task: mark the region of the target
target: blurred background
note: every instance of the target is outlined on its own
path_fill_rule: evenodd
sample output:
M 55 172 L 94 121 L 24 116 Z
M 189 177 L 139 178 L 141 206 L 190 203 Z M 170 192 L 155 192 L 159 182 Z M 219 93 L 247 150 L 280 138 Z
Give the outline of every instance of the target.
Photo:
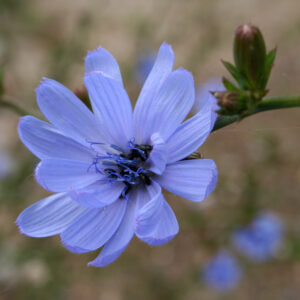
M 149 299 L 234 299 L 293 300 L 300 299 L 300 132 L 300 108 L 263 113 L 213 133 L 200 151 L 205 157 L 214 159 L 219 169 L 219 180 L 216 190 L 202 203 L 192 203 L 173 195 L 165 194 L 176 214 L 180 225 L 180 233 L 169 243 L 160 247 L 151 247 L 135 239 L 117 261 L 105 268 L 86 267 L 86 263 L 96 257 L 96 252 L 78 256 L 64 249 L 58 237 L 34 239 L 20 234 L 15 223 L 18 214 L 28 206 L 48 195 L 35 181 L 33 172 L 38 160 L 21 144 L 17 134 L 18 114 L 0 107 L 0 299 L 57 299 L 102 299 L 106 300 Z M 5 67 L 5 97 L 40 117 L 35 100 L 35 90 L 43 76 L 55 79 L 74 90 L 83 86 L 84 58 L 88 50 L 92 50 L 100 45 L 110 51 L 119 62 L 127 91 L 134 103 L 154 55 L 164 40 L 172 45 L 176 56 L 175 67 L 182 66 L 193 73 L 196 86 L 212 78 L 227 75 L 219 59 L 232 60 L 232 43 L 234 31 L 238 25 L 250 22 L 260 27 L 265 37 L 268 49 L 278 47 L 277 56 L 269 84 L 270 96 L 295 95 L 300 94 L 300 42 L 300 2 L 296 0 L 223 0 L 150 0 L 146 1 L 64 0 L 41 1 L 35 0 L 0 0 L 0 64 Z M 264 261 L 249 259 L 233 241 L 233 232 L 248 225 L 262 212 L 272 213 L 282 223 L 283 231 L 279 246 Z M 231 254 L 239 265 L 240 271 L 232 287 L 223 289 L 206 281 L 204 270 L 219 252 L 224 250 Z M 221 269 L 220 279 L 230 276 L 230 271 Z

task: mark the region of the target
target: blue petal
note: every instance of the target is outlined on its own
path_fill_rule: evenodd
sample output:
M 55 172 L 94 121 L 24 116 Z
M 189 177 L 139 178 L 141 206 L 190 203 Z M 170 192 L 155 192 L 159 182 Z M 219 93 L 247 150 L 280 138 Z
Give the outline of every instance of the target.
M 160 207 L 156 212 L 156 218 L 152 218 L 151 222 L 149 222 L 147 227 L 145 226 L 138 228 L 136 232 L 137 237 L 150 245 L 161 245 L 166 243 L 172 239 L 179 231 L 179 226 L 175 215 L 173 211 L 169 205 L 164 198 L 162 194 L 160 194 L 159 198 L 155 201 L 160 203 Z M 143 209 L 146 210 L 146 207 Z
M 169 164 L 180 160 L 187 157 L 199 148 L 204 142 L 210 133 L 215 121 L 211 107 L 205 107 L 204 109 L 200 110 L 197 114 L 181 125 L 178 128 L 171 137 L 167 140 L 168 156 L 168 160 L 167 158 Z
M 19 216 L 16 222 L 19 227 L 20 231 L 24 234 L 33 237 L 45 237 L 55 235 L 60 233 L 64 230 L 79 216 L 87 209 L 82 207 L 72 200 L 68 195 L 64 193 L 59 193 L 61 194 L 56 194 L 43 199 L 24 210 Z
M 133 136 L 133 115 L 130 101 L 126 92 L 119 82 L 98 72 L 96 72 L 85 75 L 84 79 L 92 104 L 94 112 L 103 123 L 104 130 L 108 133 L 111 138 L 113 143 L 123 148 L 127 147 L 128 142 Z
M 94 169 L 90 167 L 92 163 L 69 160 L 49 158 L 40 162 L 36 169 L 35 175 L 38 182 L 41 186 L 50 191 L 55 192 L 61 192 L 68 191 L 73 188 L 74 189 L 79 189 L 89 185 L 97 181 L 102 179 L 102 174 L 96 173 Z
M 108 242 L 105 245 L 98 257 L 94 260 L 88 263 L 89 266 L 103 267 L 111 263 L 120 256 L 127 246 L 132 238 L 134 234 L 134 224 L 135 226 L 134 219 L 135 207 L 136 203 L 134 193 L 129 194 L 130 199 L 128 202 L 126 211 L 122 221 L 118 229 Z
M 140 188 L 137 199 L 136 225 L 135 232 L 138 237 L 142 239 L 150 233 L 151 233 L 158 223 L 160 218 L 160 213 L 162 205 L 164 200 L 161 193 L 161 187 L 157 183 L 153 181 L 151 185 Z
M 165 80 L 172 70 L 174 62 L 174 54 L 170 45 L 163 43 L 160 48 L 154 65 L 142 89 L 135 107 L 134 113 L 135 133 L 136 140 L 139 144 L 145 142 L 144 135 L 144 129 L 142 125 L 149 112 L 153 105 L 154 96 L 156 95 Z
M 111 238 L 118 228 L 122 220 L 126 209 L 127 203 L 124 199 L 120 199 L 108 206 L 100 209 L 92 208 L 89 209 L 73 222 L 66 230 L 61 233 L 61 239 L 66 248 L 75 253 L 81 253 L 96 250 L 102 246 Z
M 178 69 L 170 74 L 164 82 L 157 94 L 155 95 L 150 107 L 149 107 L 146 115 L 144 115 L 144 119 L 139 121 L 141 123 L 136 124 L 143 132 L 143 138 L 142 143 L 148 143 L 151 136 L 155 132 L 159 133 L 164 140 L 167 140 L 171 134 L 175 131 L 178 126 L 184 119 L 190 110 L 193 104 L 195 91 L 194 92 L 193 78 L 190 73 L 182 69 Z
M 208 195 L 214 188 L 216 184 L 217 178 L 217 169 L 215 164 L 213 160 L 207 159 L 195 159 L 191 160 L 180 161 L 175 163 L 167 166 L 163 175 L 156 178 L 155 180 L 159 183 L 167 190 L 182 197 L 192 201 L 201 201 L 205 199 Z
M 99 71 L 104 73 L 111 77 L 123 85 L 120 70 L 117 62 L 110 52 L 100 47 L 99 48 L 95 50 L 88 53 L 85 59 L 85 72 L 88 73 L 95 72 Z
M 212 113 L 212 120 L 211 129 L 212 129 L 216 120 L 218 116 L 218 114 L 216 111 L 220 108 L 217 104 L 217 100 L 211 93 L 211 92 L 216 91 L 225 91 L 225 88 L 220 78 L 213 78 L 198 87 L 196 94 L 196 97 L 193 109 L 196 114 L 204 109 L 210 109 Z
M 103 183 L 97 183 L 90 186 L 82 189 L 72 190 L 70 193 L 71 197 L 80 204 L 84 206 L 99 208 L 110 204 L 117 200 L 121 194 L 125 186 L 122 182 L 105 182 Z
M 51 158 L 62 158 L 76 160 L 88 161 L 92 161 L 94 155 L 91 150 L 85 147 L 81 144 L 63 135 L 55 128 L 51 125 L 45 122 L 31 116 L 26 116 L 20 119 L 18 130 L 20 138 L 22 141 L 32 153 L 41 159 Z
M 94 116 L 90 110 L 84 105 L 82 101 L 75 96 L 71 91 L 56 81 L 49 79 L 45 79 L 36 90 L 37 96 L 37 101 L 40 108 L 43 113 L 50 122 L 65 135 L 85 144 L 87 140 L 94 141 L 103 141 L 103 136 L 98 127 Z
M 166 145 L 163 140 L 158 133 L 154 133 L 151 137 L 151 144 L 153 148 L 150 153 L 147 163 L 151 164 L 150 165 L 149 170 L 159 175 L 161 175 L 165 169 L 167 161 L 168 150 Z
M 210 106 L 215 110 L 218 109 L 217 103 L 217 99 L 211 94 L 211 92 L 218 91 L 225 91 L 225 88 L 222 82 L 221 78 L 213 78 L 202 84 L 197 88 L 196 97 L 193 109 L 197 113 L 205 106 L 208 104 Z

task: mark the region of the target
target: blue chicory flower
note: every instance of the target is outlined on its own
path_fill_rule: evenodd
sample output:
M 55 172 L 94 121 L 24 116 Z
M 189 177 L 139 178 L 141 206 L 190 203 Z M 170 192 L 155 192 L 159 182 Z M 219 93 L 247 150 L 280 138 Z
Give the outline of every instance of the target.
M 210 287 L 219 291 L 224 292 L 232 289 L 236 287 L 240 280 L 242 275 L 241 269 L 239 265 L 235 259 L 229 252 L 221 251 L 210 261 L 204 266 L 203 273 L 203 278 L 206 284 Z
M 282 241 L 283 235 L 283 228 L 281 220 L 277 216 L 272 213 L 261 213 L 254 220 L 251 224 L 244 228 L 237 230 L 233 235 L 233 243 L 237 249 L 249 259 L 254 262 L 263 262 L 275 255 L 278 251 L 280 247 Z
M 36 168 L 35 177 L 40 185 L 54 194 L 32 205 L 22 212 L 16 221 L 21 232 L 32 237 L 44 237 L 60 234 L 62 241 L 66 248 L 75 253 L 82 253 L 96 250 L 104 246 L 98 257 L 88 264 L 94 266 L 105 266 L 119 257 L 134 235 L 150 245 L 161 245 L 172 239 L 179 232 L 178 224 L 174 213 L 162 194 L 162 187 L 169 191 L 192 201 L 203 201 L 215 187 L 217 176 L 217 169 L 213 160 L 207 159 L 183 160 L 189 155 L 199 148 L 210 133 L 214 120 L 211 108 L 205 107 L 189 120 L 183 122 L 194 103 L 194 88 L 192 75 L 182 68 L 172 71 L 175 56 L 170 46 L 163 43 L 160 48 L 154 65 L 141 91 L 134 112 L 123 84 L 119 67 L 113 56 L 101 47 L 87 54 L 85 61 L 86 74 L 84 80 L 93 109 L 93 113 L 68 89 L 54 80 L 45 79 L 37 89 L 37 102 L 42 112 L 52 124 L 42 121 L 31 116 L 26 116 L 21 119 L 19 126 L 19 134 L 22 141 L 41 161 Z

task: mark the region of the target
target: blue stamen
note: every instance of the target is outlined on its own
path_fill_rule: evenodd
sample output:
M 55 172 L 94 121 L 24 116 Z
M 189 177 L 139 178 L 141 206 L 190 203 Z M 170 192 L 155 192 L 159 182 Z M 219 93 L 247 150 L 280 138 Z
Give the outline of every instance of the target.
M 104 143 L 98 142 L 93 142 L 86 139 L 86 142 L 90 144 L 90 149 L 96 152 L 98 151 L 96 150 L 95 150 L 93 146 L 96 145 L 106 145 Z
M 87 170 L 90 171 L 91 167 L 94 167 L 96 172 L 106 176 L 100 180 L 111 183 L 116 182 L 123 182 L 125 186 L 121 194 L 123 198 L 128 200 L 126 195 L 133 185 L 134 186 L 141 184 L 151 184 L 150 175 L 151 177 L 151 171 L 143 169 L 142 165 L 147 159 L 152 148 L 150 145 L 138 145 L 134 143 L 135 139 L 133 137 L 128 143 L 129 149 L 132 150 L 128 153 L 125 153 L 121 147 L 113 144 L 107 145 L 113 149 L 119 152 L 119 154 L 108 152 L 101 153 L 96 151 L 93 146 L 96 145 L 105 145 L 104 143 L 99 143 L 89 142 L 92 149 L 97 153 L 92 163 Z
M 116 150 L 121 153 L 124 153 L 124 150 L 120 147 L 116 145 L 112 144 L 110 144 L 110 147 Z
M 136 150 L 141 156 L 145 161 L 147 158 L 145 153 L 146 152 L 138 148 L 134 142 L 135 140 L 133 137 L 128 143 L 129 148 L 132 150 Z

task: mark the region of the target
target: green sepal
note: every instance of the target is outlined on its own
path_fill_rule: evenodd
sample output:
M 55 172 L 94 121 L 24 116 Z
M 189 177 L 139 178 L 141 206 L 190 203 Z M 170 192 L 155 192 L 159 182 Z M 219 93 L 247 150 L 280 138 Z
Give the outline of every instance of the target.
M 227 79 L 228 78 L 223 77 L 222 80 L 223 84 L 227 91 L 237 91 L 239 90 L 238 87 L 235 86 L 232 82 Z
M 272 68 L 273 67 L 275 58 L 276 58 L 277 48 L 275 48 L 270 51 L 269 52 L 266 57 L 265 65 L 264 80 L 262 84 L 263 86 L 263 88 L 265 88 L 269 79 Z
M 239 82 L 239 77 L 240 77 L 239 73 L 237 69 L 234 65 L 229 62 L 222 60 L 221 60 L 223 64 L 228 71 L 237 82 Z
M 236 80 L 240 87 L 240 89 L 248 89 L 248 86 L 247 81 L 244 75 L 239 72 L 239 71 L 234 65 L 229 62 L 222 60 L 222 62 L 225 67 L 235 80 Z

